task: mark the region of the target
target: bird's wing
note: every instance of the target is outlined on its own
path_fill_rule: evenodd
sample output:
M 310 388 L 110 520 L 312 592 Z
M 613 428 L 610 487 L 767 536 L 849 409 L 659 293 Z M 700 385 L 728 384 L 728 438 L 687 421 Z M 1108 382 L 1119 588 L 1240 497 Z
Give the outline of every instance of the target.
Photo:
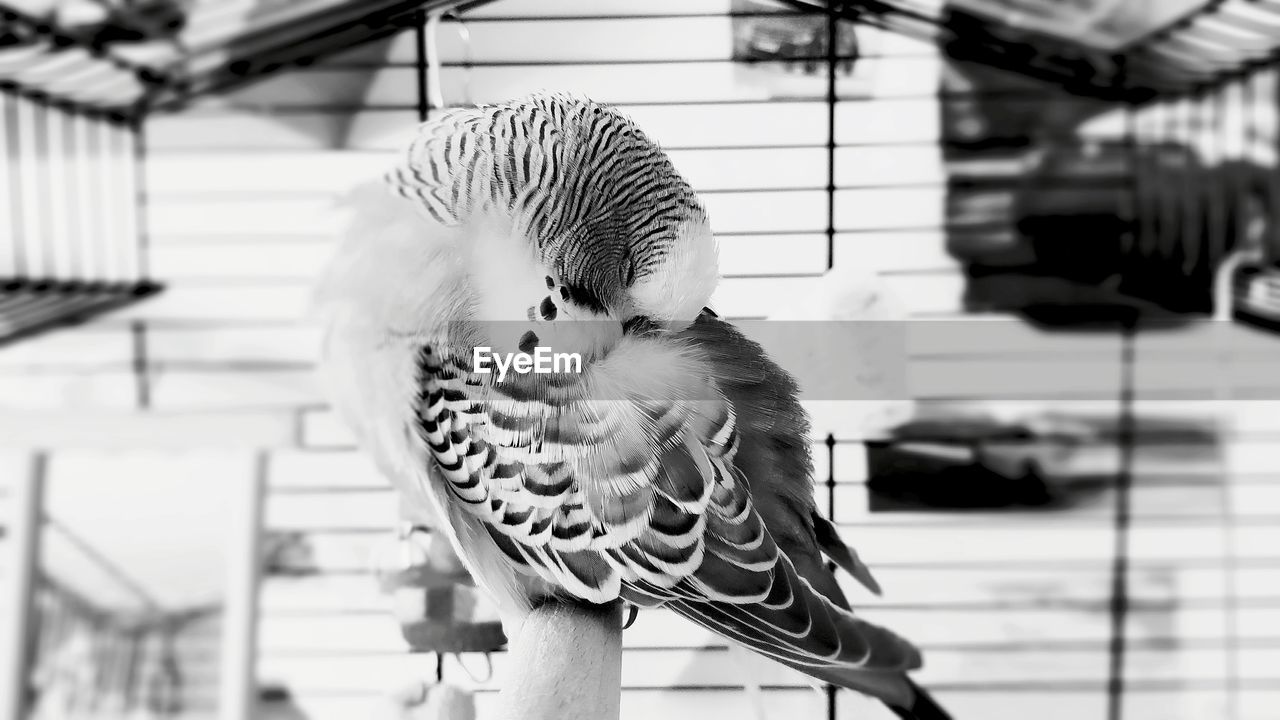
M 839 562 L 852 558 L 855 578 L 875 591 L 875 581 L 817 511 L 812 480 L 807 418 L 800 406 L 794 380 L 767 357 L 762 349 L 727 323 L 704 317 L 684 333 L 705 350 L 719 387 L 736 411 L 739 445 L 733 464 L 746 484 L 750 503 L 780 551 L 772 574 L 769 598 L 759 603 L 678 600 L 667 605 L 689 619 L 815 677 L 845 687 L 852 687 L 899 706 L 910 706 L 914 693 L 903 672 L 920 666 L 919 652 L 909 643 L 890 632 L 853 616 L 836 580 L 823 561 L 824 554 Z
M 699 344 L 698 332 L 725 335 L 729 326 L 708 318 L 696 322 L 687 341 L 700 357 L 712 392 L 689 400 L 656 394 L 627 400 L 582 400 L 572 384 L 535 390 L 519 385 L 484 385 L 468 373 L 467 360 L 424 354 L 424 383 L 420 411 L 423 435 L 455 501 L 482 522 L 499 549 L 516 569 L 539 577 L 573 597 L 600 603 L 622 597 L 643 606 L 665 605 L 709 629 L 807 673 L 901 703 L 909 699 L 901 671 L 919 666 L 919 654 L 908 642 L 849 613 L 831 575 L 821 565 L 810 514 L 813 502 L 807 455 L 797 467 L 778 467 L 793 453 L 765 459 L 742 443 L 776 442 L 760 432 L 761 422 L 770 423 L 801 447 L 805 429 L 788 418 L 746 417 L 772 402 L 768 381 L 783 372 L 764 359 L 761 349 L 733 331 L 731 337 L 709 337 L 721 351 L 758 359 L 721 389 L 716 384 L 718 358 Z M 545 405 L 558 406 L 563 412 L 548 415 Z M 755 473 L 775 473 L 776 477 L 751 477 Z M 752 500 L 757 487 L 763 506 Z M 679 384 L 675 376 L 659 385 Z

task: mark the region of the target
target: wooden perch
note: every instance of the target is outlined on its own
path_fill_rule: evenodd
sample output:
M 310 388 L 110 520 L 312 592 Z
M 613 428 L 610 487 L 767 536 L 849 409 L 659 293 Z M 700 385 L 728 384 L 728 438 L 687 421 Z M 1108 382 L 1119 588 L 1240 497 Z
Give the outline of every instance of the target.
M 616 720 L 620 711 L 622 622 L 619 604 L 593 607 L 550 602 L 536 609 L 527 617 L 517 636 L 512 639 L 505 685 L 499 696 L 497 720 Z

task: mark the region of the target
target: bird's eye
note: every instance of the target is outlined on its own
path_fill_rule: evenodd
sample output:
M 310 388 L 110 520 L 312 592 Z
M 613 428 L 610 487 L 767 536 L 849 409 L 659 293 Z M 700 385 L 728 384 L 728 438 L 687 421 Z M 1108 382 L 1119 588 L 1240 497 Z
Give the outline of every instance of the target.
M 602 300 L 595 294 L 584 287 L 578 286 L 560 285 L 561 299 L 587 309 L 598 314 L 606 313 L 606 307 Z
M 518 345 L 520 351 L 527 354 L 531 354 L 535 351 L 539 341 L 538 335 L 531 331 L 526 331 L 519 340 Z

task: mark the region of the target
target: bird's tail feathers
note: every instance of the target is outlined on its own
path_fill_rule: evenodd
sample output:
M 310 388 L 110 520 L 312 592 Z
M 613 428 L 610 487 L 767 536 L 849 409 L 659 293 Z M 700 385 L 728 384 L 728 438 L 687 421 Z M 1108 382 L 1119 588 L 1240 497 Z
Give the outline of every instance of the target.
M 855 551 L 843 542 L 833 524 L 828 520 L 815 512 L 812 517 L 818 543 L 823 553 L 833 562 L 847 572 L 866 588 L 877 596 L 882 594 L 881 587 L 872 575 L 870 569 L 861 560 Z
M 907 682 L 915 696 L 911 707 L 890 706 L 894 713 L 904 720 L 953 720 L 952 716 L 926 691 L 908 677 Z
M 856 617 L 816 591 L 797 574 L 789 559 L 782 555 L 775 569 L 766 601 L 747 605 L 705 598 L 669 598 L 666 606 L 681 615 L 727 638 L 741 643 L 754 651 L 824 681 L 875 696 L 889 703 L 904 704 L 911 702 L 913 697 L 904 672 L 920 666 L 920 656 L 915 647 L 893 633 Z

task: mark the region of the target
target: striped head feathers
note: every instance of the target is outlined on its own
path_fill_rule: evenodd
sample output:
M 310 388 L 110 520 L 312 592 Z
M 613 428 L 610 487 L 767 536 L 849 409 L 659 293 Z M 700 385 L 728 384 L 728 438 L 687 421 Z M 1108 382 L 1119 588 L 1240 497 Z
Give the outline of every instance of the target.
M 539 345 L 599 357 L 629 333 L 687 326 L 707 303 L 718 276 L 715 244 L 705 212 L 689 184 L 678 173 L 665 153 L 625 116 L 608 106 L 562 94 L 539 94 L 504 104 L 452 111 L 422 125 L 403 160 L 386 178 L 394 192 L 411 203 L 424 223 L 440 228 L 433 236 L 449 239 L 448 255 L 465 279 L 462 298 L 450 296 L 447 305 L 470 321 L 481 321 L 489 338 L 468 338 L 456 345 L 481 342 L 506 353 Z

